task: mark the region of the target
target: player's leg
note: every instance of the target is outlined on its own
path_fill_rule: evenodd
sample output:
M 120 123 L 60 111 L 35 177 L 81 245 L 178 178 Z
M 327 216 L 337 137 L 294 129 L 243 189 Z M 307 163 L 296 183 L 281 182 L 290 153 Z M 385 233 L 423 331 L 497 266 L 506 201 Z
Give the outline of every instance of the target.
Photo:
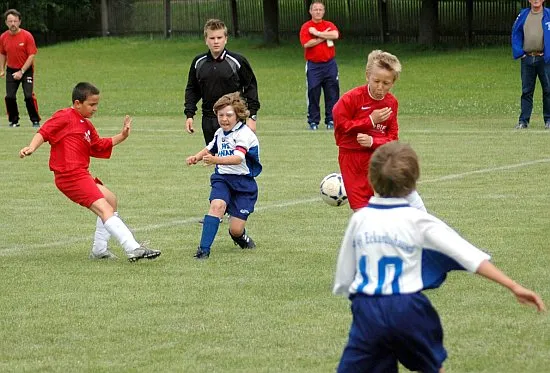
M 350 152 L 340 150 L 338 160 L 346 192 L 351 209 L 355 211 L 367 206 L 369 199 L 375 194 L 368 180 L 368 167 L 370 159 L 370 154 L 365 152 Z
M 369 297 L 362 295 L 358 295 L 353 298 L 351 308 L 353 317 L 348 340 L 341 357 L 337 371 L 339 373 L 361 372 L 378 373 L 398 373 L 398 367 L 397 359 L 393 354 L 388 340 L 391 336 L 390 331 L 385 322 L 386 315 L 392 311 L 384 308 L 384 303 L 387 297 Z
M 215 198 L 211 200 L 208 213 L 204 216 L 202 228 L 201 238 L 197 252 L 194 257 L 198 259 L 205 259 L 209 257 L 211 248 L 218 230 L 220 223 L 220 219 L 223 215 L 226 209 L 227 204 L 224 200 Z
M 535 89 L 536 79 L 536 71 L 535 67 L 534 62 L 535 57 L 527 56 L 521 59 L 521 78 L 522 84 L 521 107 L 521 111 L 520 116 L 518 122 L 518 126 L 523 123 L 526 127 L 529 123 L 532 111 L 533 105 L 533 94 Z
M 6 91 L 5 102 L 9 120 L 10 126 L 15 127 L 19 127 L 19 114 L 16 97 L 19 86 L 21 81 L 14 79 L 12 74 L 16 72 L 16 70 L 7 67 L 5 76 L 6 82 Z
M 322 86 L 322 71 L 318 64 L 308 61 L 306 64 L 306 78 L 307 100 L 308 113 L 307 118 L 308 123 L 311 130 L 317 130 L 320 120 L 320 101 Z
M 105 227 L 100 217 L 98 215 L 96 222 L 96 229 L 94 235 L 94 239 L 90 258 L 95 259 L 115 259 L 116 256 L 108 250 L 108 242 L 111 236 Z M 115 195 L 109 189 L 102 185 L 100 180 L 96 178 L 97 185 L 100 190 L 109 204 L 113 207 L 114 215 L 118 216 L 117 207 L 117 200 Z
M 427 373 L 437 373 L 442 371 L 444 362 L 447 357 L 447 353 L 443 345 L 443 332 L 439 316 L 426 296 L 421 293 L 396 296 L 392 296 L 392 307 L 394 311 L 389 322 L 395 335 L 393 343 L 395 347 L 395 354 L 400 362 L 409 370 Z
M 229 233 L 234 243 L 242 249 L 253 249 L 257 246 L 254 241 L 248 234 L 245 228 L 246 222 L 251 213 L 253 213 L 258 196 L 258 187 L 255 178 L 233 175 L 229 178 L 232 190 L 231 199 L 227 207 L 227 211 L 231 215 Z
M 333 129 L 334 125 L 332 111 L 334 106 L 339 98 L 340 92 L 339 85 L 338 68 L 335 59 L 333 59 L 326 64 L 326 76 L 324 80 L 324 86 L 323 86 L 325 106 L 325 123 L 328 129 Z
M 231 196 L 229 188 L 223 176 L 215 174 L 211 175 L 211 180 L 210 207 L 208 213 L 204 216 L 200 244 L 194 257 L 198 259 L 206 259 L 210 256 L 210 251 L 219 227 L 220 219 L 224 214 L 227 207 L 227 201 L 229 201 Z
M 33 87 L 34 89 L 33 69 L 31 68 L 27 71 L 26 71 L 21 80 L 23 89 L 25 102 L 28 114 L 31 121 L 36 128 L 39 125 L 40 119 L 38 112 L 38 106 L 36 98 L 34 94 Z
M 218 122 L 217 117 L 211 117 L 203 116 L 201 126 L 202 126 L 203 134 L 205 140 L 205 144 L 207 145 L 213 140 L 215 132 L 216 132 L 219 127 L 219 123 Z
M 157 250 L 152 250 L 137 242 L 133 234 L 123 221 L 116 215 L 113 207 L 105 198 L 101 198 L 92 203 L 89 208 L 91 210 L 100 217 L 106 230 L 116 239 L 124 249 L 129 261 L 133 262 L 142 259 L 154 259 L 162 253 Z
M 546 129 L 550 129 L 550 64 L 546 64 L 543 57 L 539 57 L 536 68 L 538 77 L 541 84 L 542 91 L 543 111 L 543 116 Z

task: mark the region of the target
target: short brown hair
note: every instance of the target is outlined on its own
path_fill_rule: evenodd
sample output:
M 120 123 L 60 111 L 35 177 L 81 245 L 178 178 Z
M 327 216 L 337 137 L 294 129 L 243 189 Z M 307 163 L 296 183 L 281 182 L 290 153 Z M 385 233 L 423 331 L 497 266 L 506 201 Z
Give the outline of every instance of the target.
M 383 145 L 376 149 L 371 158 L 369 168 L 369 180 L 373 188 L 378 195 L 382 197 L 404 197 L 408 195 L 416 189 L 416 183 L 420 175 L 420 169 L 417 155 L 410 145 L 401 143 L 397 141 L 393 141 Z
M 326 9 L 324 2 L 321 0 L 313 0 L 310 5 L 309 10 L 311 11 L 313 7 L 313 5 L 318 4 L 322 5 L 324 9 L 325 7 Z
M 387 70 L 393 73 L 394 77 L 394 82 L 398 79 L 401 72 L 402 68 L 401 64 L 398 58 L 394 55 L 390 53 L 380 50 L 374 50 L 369 53 L 367 58 L 366 71 L 366 75 L 369 76 L 374 66 Z
M 207 32 L 210 31 L 224 30 L 224 33 L 226 37 L 228 34 L 228 30 L 224 22 L 218 19 L 209 19 L 206 23 L 204 27 L 204 35 L 205 39 L 207 36 Z
M 215 113 L 217 114 L 218 111 L 227 106 L 232 106 L 238 119 L 244 122 L 248 117 L 250 113 L 244 100 L 241 96 L 239 92 L 235 92 L 233 93 L 227 94 L 223 96 L 217 100 L 213 107 Z
M 4 14 L 4 19 L 7 20 L 7 18 L 10 14 L 11 15 L 18 17 L 19 20 L 21 20 L 21 13 L 15 9 L 8 9 Z

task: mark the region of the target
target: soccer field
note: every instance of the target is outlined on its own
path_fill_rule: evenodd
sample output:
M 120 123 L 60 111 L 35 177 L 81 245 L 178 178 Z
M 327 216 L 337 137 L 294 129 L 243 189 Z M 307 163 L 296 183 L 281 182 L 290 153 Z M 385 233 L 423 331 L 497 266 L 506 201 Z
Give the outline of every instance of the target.
M 257 180 L 260 190 L 257 208 L 246 226 L 259 247 L 254 251 L 243 251 L 232 244 L 226 222 L 222 223 L 208 262 L 192 260 L 202 232 L 197 220 L 207 212 L 211 167 L 186 167 L 185 158 L 203 147 L 202 133 L 184 134 L 183 93 L 192 56 L 206 49 L 202 41 L 187 39 L 167 41 L 137 39 L 94 40 L 41 48 L 37 57 L 36 93 L 44 120 L 57 109 L 70 105 L 70 90 L 79 81 L 93 81 L 102 91 L 102 101 L 94 123 L 102 136 L 112 136 L 120 130 L 124 113 L 134 115 L 133 132 L 126 142 L 116 147 L 110 160 L 92 160 L 91 171 L 119 196 L 119 212 L 138 238 L 163 251 L 159 260 L 132 264 L 124 260 L 101 262 L 87 260 L 96 220 L 91 212 L 70 202 L 56 189 L 47 165 L 49 149 L 47 144 L 26 160 L 17 158 L 18 150 L 28 143 L 33 134 L 20 97 L 21 128 L 8 128 L 6 119 L 0 121 L 0 214 L 1 218 L 0 371 L 5 372 L 333 372 L 346 341 L 350 320 L 349 301 L 330 294 L 338 247 L 351 212 L 347 206 L 336 208 L 324 204 L 317 193 L 320 179 L 339 168 L 332 132 L 306 130 L 304 62 L 299 45 L 287 44 L 278 49 L 265 49 L 254 41 L 230 40 L 227 47 L 248 57 L 258 77 L 261 108 L 257 125 L 264 171 Z M 387 48 L 399 56 L 405 69 L 394 91 L 400 102 L 400 139 L 411 144 L 419 154 L 422 169 L 419 190 L 428 209 L 448 223 L 474 244 L 490 252 L 496 265 L 550 302 L 548 211 L 550 207 L 550 131 L 543 130 L 539 85 L 537 89 L 531 129 L 519 132 L 513 129 L 519 112 L 519 69 L 506 47 L 459 51 L 417 52 L 401 45 Z M 548 371 L 550 341 L 548 316 L 519 305 L 506 290 L 477 276 L 454 272 L 440 289 L 426 292 L 441 315 L 449 357 L 445 364 L 447 372 L 481 372 L 508 373 Z M 343 43 L 338 50 L 342 93 L 364 82 L 365 52 L 377 47 Z M 122 255 L 122 249 L 112 240 L 112 251 Z

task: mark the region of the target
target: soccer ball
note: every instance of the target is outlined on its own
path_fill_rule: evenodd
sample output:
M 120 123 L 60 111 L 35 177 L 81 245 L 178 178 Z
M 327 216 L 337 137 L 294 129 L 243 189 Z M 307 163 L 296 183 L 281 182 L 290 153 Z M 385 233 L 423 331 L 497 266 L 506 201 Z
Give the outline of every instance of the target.
M 331 206 L 342 206 L 348 202 L 346 193 L 342 177 L 342 175 L 338 173 L 332 173 L 323 178 L 320 184 L 320 193 L 322 198 L 324 202 Z

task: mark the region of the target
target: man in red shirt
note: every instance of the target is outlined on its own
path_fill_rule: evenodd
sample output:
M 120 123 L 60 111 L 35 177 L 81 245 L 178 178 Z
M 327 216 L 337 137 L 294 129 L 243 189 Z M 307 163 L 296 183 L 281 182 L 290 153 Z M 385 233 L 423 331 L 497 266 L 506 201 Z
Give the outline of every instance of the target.
M 305 51 L 307 86 L 308 110 L 308 122 L 310 130 L 317 130 L 321 119 L 320 110 L 320 102 L 321 90 L 323 90 L 325 102 L 325 123 L 328 129 L 334 129 L 334 124 L 332 114 L 332 109 L 339 97 L 339 92 L 338 69 L 335 59 L 335 53 L 334 40 L 339 39 L 339 32 L 336 26 L 331 22 L 324 20 L 325 6 L 321 1 L 314 0 L 310 6 L 309 12 L 312 18 L 302 25 L 300 32 L 300 41 Z
M 111 235 L 117 239 L 125 251 L 129 261 L 133 262 L 144 258 L 153 259 L 159 256 L 162 252 L 149 249 L 137 242 L 132 233 L 125 224 L 118 216 L 116 196 L 97 178 L 93 178 L 89 171 L 90 157 L 103 158 L 110 158 L 113 147 L 126 140 L 130 133 L 132 120 L 129 116 L 125 117 L 123 127 L 120 133 L 110 138 L 103 138 L 99 136 L 94 126 L 88 118 L 92 117 L 97 110 L 99 99 L 99 90 L 91 84 L 83 82 L 77 84 L 72 93 L 73 106 L 56 112 L 51 118 L 47 120 L 34 136 L 29 145 L 21 149 L 19 154 L 21 158 L 29 156 L 45 142 L 49 142 L 51 146 L 49 166 L 54 173 L 56 187 L 71 200 L 89 209 L 97 215 L 96 230 L 90 258 L 95 259 L 116 259 L 115 255 L 108 249 L 107 245 Z
M 371 156 L 377 148 L 384 144 L 398 139 L 398 123 L 397 119 L 398 101 L 390 92 L 402 69 L 401 65 L 397 57 L 389 53 L 377 49 L 369 53 L 366 68 L 367 85 L 357 87 L 347 92 L 338 100 L 333 110 L 335 129 L 334 134 L 339 151 L 338 160 L 350 206 L 354 211 L 367 206 L 369 199 L 375 194 L 368 180 L 368 171 Z M 425 211 L 422 199 L 416 191 L 406 197 L 412 206 Z
M 19 113 L 16 98 L 17 91 L 21 82 L 23 86 L 24 96 L 28 114 L 32 123 L 33 127 L 40 127 L 40 122 L 37 101 L 33 91 L 34 58 L 37 52 L 37 50 L 33 36 L 27 31 L 21 28 L 20 29 L 21 15 L 16 9 L 9 9 L 4 14 L 5 20 L 8 30 L 0 35 L 0 77 L 6 77 L 6 95 L 5 100 L 10 127 L 19 127 Z

